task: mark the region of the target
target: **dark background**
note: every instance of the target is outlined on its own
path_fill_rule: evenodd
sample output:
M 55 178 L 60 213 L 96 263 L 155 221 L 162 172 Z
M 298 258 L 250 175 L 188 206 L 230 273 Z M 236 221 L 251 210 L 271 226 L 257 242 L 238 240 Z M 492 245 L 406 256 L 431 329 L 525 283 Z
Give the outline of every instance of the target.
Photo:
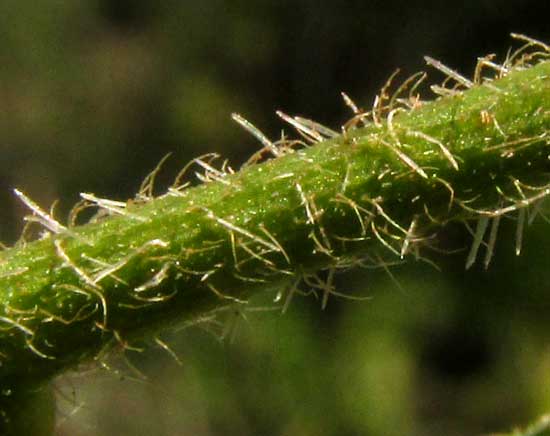
M 260 146 L 230 119 L 230 112 L 239 112 L 274 139 L 284 127 L 274 114 L 275 109 L 303 115 L 337 128 L 351 115 L 338 94 L 345 91 L 366 108 L 391 72 L 400 66 L 402 79 L 424 67 L 423 55 L 430 55 L 466 75 L 471 75 L 478 56 L 497 52 L 501 61 L 513 43 L 510 31 L 550 42 L 549 1 L 481 1 L 454 2 L 350 1 L 346 2 L 171 0 L 24 1 L 1 0 L 0 13 L 0 239 L 10 245 L 18 239 L 25 210 L 11 192 L 16 186 L 46 208 L 58 198 L 57 217 L 65 216 L 82 191 L 121 201 L 134 195 L 144 177 L 166 153 L 173 152 L 160 179 L 159 193 L 190 158 L 213 150 L 228 158 L 236 169 Z M 114 359 L 108 372 L 86 367 L 57 381 L 59 402 L 58 435 L 90 436 L 95 435 L 467 435 L 507 430 L 550 410 L 549 262 L 545 255 L 550 242 L 547 222 L 536 223 L 527 231 L 523 256 L 514 257 L 514 222 L 504 223 L 494 262 L 486 273 L 479 265 L 464 275 L 464 251 L 438 260 L 442 272 L 418 263 L 393 269 L 398 285 L 383 272 L 365 271 L 339 276 L 340 290 L 373 297 L 368 303 L 332 300 L 323 312 L 314 298 L 295 300 L 287 312 L 257 311 L 240 315 L 220 326 L 210 324 L 167 334 L 163 338 L 181 358 L 182 366 L 157 346 L 127 357 L 148 379 L 140 381 L 124 362 Z M 449 228 L 444 238 L 467 248 L 471 236 L 462 228 Z M 432 80 L 442 79 L 436 71 L 430 71 Z

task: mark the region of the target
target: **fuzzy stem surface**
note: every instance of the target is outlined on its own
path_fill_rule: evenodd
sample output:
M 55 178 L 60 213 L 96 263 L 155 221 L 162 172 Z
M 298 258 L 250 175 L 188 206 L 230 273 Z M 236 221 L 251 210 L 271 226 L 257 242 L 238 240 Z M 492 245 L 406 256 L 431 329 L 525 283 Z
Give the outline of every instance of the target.
M 483 242 L 490 246 L 489 229 L 504 216 L 531 218 L 550 191 L 550 62 L 543 61 L 529 68 L 514 68 L 501 79 L 484 81 L 464 90 L 449 89 L 447 95 L 430 102 L 408 99 L 405 105 L 387 98 L 363 119 L 359 115 L 337 137 L 312 124 L 297 121 L 315 143 L 300 149 L 280 146 L 280 157 L 246 167 L 235 173 L 213 167 L 213 162 L 202 160 L 205 184 L 185 189 L 176 185 L 161 197 L 153 198 L 145 191 L 135 200 L 122 203 L 92 198 L 104 216 L 82 226 L 63 226 L 35 206 L 31 217 L 49 230 L 46 236 L 37 241 L 21 243 L 0 253 L 0 392 L 8 401 L 12 391 L 37 386 L 64 370 L 102 356 L 106 349 L 129 347 L 134 339 L 153 336 L 162 329 L 193 322 L 208 314 L 246 304 L 254 293 L 278 291 L 287 302 L 304 279 L 326 298 L 333 292 L 331 276 L 339 269 L 383 263 L 424 254 L 434 242 L 433 236 L 449 222 L 466 222 L 478 227 L 467 266 L 475 262 Z M 325 281 L 314 274 L 324 270 Z

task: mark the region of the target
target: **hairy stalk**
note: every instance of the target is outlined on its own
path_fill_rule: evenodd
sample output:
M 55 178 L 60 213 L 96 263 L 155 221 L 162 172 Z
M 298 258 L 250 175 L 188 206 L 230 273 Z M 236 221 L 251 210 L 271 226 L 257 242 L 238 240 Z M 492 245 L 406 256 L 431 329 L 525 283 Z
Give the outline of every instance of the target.
M 540 202 L 550 194 L 550 62 L 532 60 L 549 57 L 544 44 L 541 50 L 494 67 L 498 77 L 483 78 L 482 69 L 493 63 L 487 58 L 482 59 L 472 82 L 429 58 L 428 62 L 448 75 L 457 86 L 433 88 L 442 96 L 431 103 L 420 100 L 414 90 L 423 76 L 412 77 L 391 96 L 385 86 L 371 111 L 362 113 L 346 95 L 346 100 L 356 114 L 340 134 L 307 119 L 279 114 L 302 134 L 309 146 L 296 149 L 301 141 L 282 140 L 272 143 L 240 116 L 234 118 L 263 142 L 265 152 L 276 155 L 275 159 L 247 165 L 236 174 L 225 164 L 217 170 L 211 155 L 192 161 L 202 169 L 200 186 L 186 188 L 180 173 L 173 187 L 160 197 L 152 197 L 153 171 L 135 200 L 122 203 L 83 194 L 84 203 L 75 208 L 75 215 L 90 204 L 100 209 L 95 218 L 83 226 L 63 225 L 20 192 L 16 191 L 33 213 L 27 220 L 39 223 L 46 230 L 39 241 L 21 243 L 0 253 L 0 392 L 7 396 L 24 387 L 35 387 L 65 369 L 93 359 L 100 360 L 106 349 L 130 347 L 134 339 L 153 337 L 160 329 L 192 322 L 205 315 L 246 304 L 251 294 L 273 291 L 286 307 L 292 296 L 306 286 L 322 295 L 323 304 L 335 291 L 331 282 L 335 271 L 356 266 L 385 266 L 388 261 L 422 257 L 435 243 L 434 234 L 449 222 L 463 222 L 473 226 L 474 239 L 466 265 L 472 266 L 485 246 L 484 263 L 489 264 L 500 219 L 517 216 L 519 253 L 523 228 L 540 209 Z

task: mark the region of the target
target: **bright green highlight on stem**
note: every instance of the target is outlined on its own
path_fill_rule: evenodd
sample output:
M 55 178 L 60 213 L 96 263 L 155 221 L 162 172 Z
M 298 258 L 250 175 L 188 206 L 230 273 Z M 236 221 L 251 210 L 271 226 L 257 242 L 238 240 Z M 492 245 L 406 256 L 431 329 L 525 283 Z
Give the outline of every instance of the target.
M 550 415 L 545 415 L 532 424 L 526 428 L 522 430 L 519 429 L 512 432 L 506 436 L 546 436 L 550 435 Z
M 328 136 L 312 145 L 295 151 L 288 140 L 275 145 L 281 157 L 246 167 L 234 174 L 225 167 L 217 171 L 208 160 L 195 161 L 205 169 L 204 184 L 189 189 L 176 185 L 164 195 L 153 199 L 146 187 L 134 202 L 122 203 L 88 197 L 104 215 L 83 226 L 64 227 L 19 193 L 49 234 L 39 241 L 24 243 L 0 253 L 0 390 L 7 398 L 23 386 L 37 386 L 63 370 L 101 356 L 104 351 L 144 337 L 152 337 L 163 328 L 193 322 L 200 316 L 244 304 L 256 292 L 274 292 L 285 305 L 304 284 L 321 294 L 324 302 L 334 291 L 331 280 L 336 270 L 423 256 L 435 242 L 432 236 L 450 221 L 469 222 L 477 227 L 467 266 L 479 258 L 482 241 L 486 242 L 485 263 L 489 263 L 501 216 L 518 216 L 518 251 L 524 222 L 534 217 L 542 200 L 549 194 L 550 62 L 541 62 L 529 68 L 510 67 L 503 79 L 483 81 L 464 91 L 447 89 L 446 96 L 433 101 L 390 99 L 383 91 L 372 113 L 357 116 L 339 136 L 307 123 L 311 137 Z

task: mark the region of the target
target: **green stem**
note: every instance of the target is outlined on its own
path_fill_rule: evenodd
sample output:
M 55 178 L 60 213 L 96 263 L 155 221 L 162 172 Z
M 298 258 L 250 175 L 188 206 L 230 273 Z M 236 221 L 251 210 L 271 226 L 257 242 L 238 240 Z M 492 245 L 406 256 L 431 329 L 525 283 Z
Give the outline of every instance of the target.
M 0 253 L 0 384 L 3 392 L 12 392 L 25 384 L 34 387 L 67 368 L 100 355 L 111 346 L 154 335 L 162 328 L 191 322 L 208 313 L 244 303 L 254 293 L 285 289 L 284 299 L 288 301 L 302 278 L 328 297 L 334 269 L 367 264 L 379 264 L 393 258 L 413 256 L 434 242 L 430 236 L 449 221 L 478 222 L 477 239 L 469 258 L 471 265 L 486 228 L 496 228 L 499 218 L 520 210 L 520 224 L 526 207 L 535 205 L 549 194 L 550 62 L 541 62 L 530 68 L 514 68 L 502 79 L 485 82 L 429 103 L 417 101 L 412 110 L 397 109 L 400 99 L 387 99 L 373 111 L 371 122 L 351 124 L 343 134 L 293 152 L 286 146 L 284 156 L 245 168 L 236 174 L 208 171 L 211 181 L 189 189 L 176 188 L 153 200 L 145 189 L 138 200 L 124 205 L 93 199 L 107 217 L 78 227 L 63 227 L 21 195 L 34 212 L 34 217 L 50 231 L 42 240 L 23 244 Z M 323 283 L 314 274 L 320 270 L 329 270 Z

